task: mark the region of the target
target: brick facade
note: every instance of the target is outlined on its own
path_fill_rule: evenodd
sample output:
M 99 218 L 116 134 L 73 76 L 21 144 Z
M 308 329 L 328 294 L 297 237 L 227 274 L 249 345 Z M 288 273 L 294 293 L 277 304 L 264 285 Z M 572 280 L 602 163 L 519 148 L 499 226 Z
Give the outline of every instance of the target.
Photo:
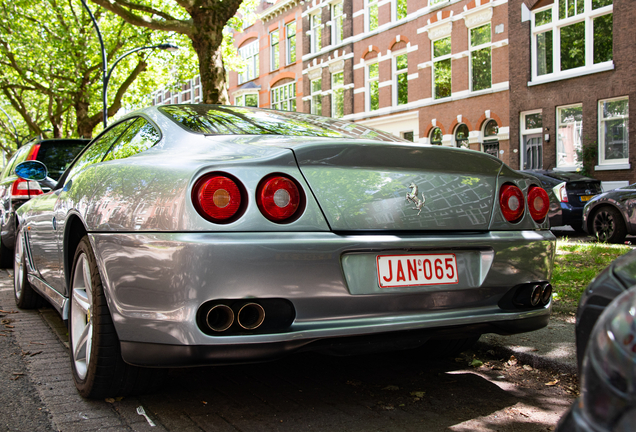
M 609 70 L 590 73 L 582 67 L 579 75 L 533 85 L 532 81 L 531 16 L 535 7 L 545 7 L 551 3 L 544 0 L 509 0 L 508 14 L 510 46 L 514 48 L 509 51 L 510 77 L 510 145 L 515 156 L 509 161 L 512 167 L 519 168 L 523 160 L 523 141 L 520 129 L 522 113 L 533 110 L 541 110 L 543 126 L 543 169 L 555 168 L 557 164 L 557 107 L 574 104 L 582 104 L 582 145 L 599 149 L 599 101 L 617 97 L 627 97 L 629 101 L 629 165 L 622 164 L 619 169 L 613 169 L 609 166 L 600 166 L 598 155 L 591 165 L 591 175 L 616 187 L 621 182 L 630 184 L 636 182 L 636 116 L 635 108 L 636 98 L 636 76 L 634 72 L 636 32 L 636 9 L 632 0 L 613 0 L 613 67 Z M 547 135 L 550 141 L 544 140 Z

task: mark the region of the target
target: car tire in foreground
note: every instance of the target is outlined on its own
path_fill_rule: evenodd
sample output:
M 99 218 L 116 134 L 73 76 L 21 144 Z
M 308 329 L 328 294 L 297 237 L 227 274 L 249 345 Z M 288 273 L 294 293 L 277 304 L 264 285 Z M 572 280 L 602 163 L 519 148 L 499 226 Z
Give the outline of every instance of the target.
M 44 299 L 36 292 L 28 281 L 27 274 L 26 257 L 22 234 L 18 229 L 18 235 L 15 249 L 14 260 L 14 288 L 15 302 L 18 307 L 22 309 L 34 309 L 43 306 L 45 303 Z
M 12 264 L 12 258 L 14 255 L 14 251 L 11 249 L 5 246 L 5 244 L 0 240 L 0 268 L 10 268 Z
M 593 215 L 591 221 L 591 234 L 599 240 L 599 241 L 611 243 L 623 243 L 627 233 L 625 224 L 621 212 L 614 207 L 605 205 L 596 210 Z
M 141 368 L 129 365 L 124 362 L 121 355 L 120 344 L 104 294 L 102 282 L 91 245 L 87 236 L 84 236 L 77 247 L 73 263 L 71 287 L 71 303 L 69 317 L 69 330 L 71 365 L 74 381 L 79 392 L 83 397 L 94 398 L 115 397 L 148 392 L 159 386 L 165 370 Z

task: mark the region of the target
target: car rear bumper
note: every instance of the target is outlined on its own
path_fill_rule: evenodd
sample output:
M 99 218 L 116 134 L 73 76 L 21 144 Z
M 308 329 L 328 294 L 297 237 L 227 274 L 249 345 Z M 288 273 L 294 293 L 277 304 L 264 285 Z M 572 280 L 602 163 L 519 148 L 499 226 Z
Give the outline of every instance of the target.
M 90 237 L 97 256 L 112 316 L 128 363 L 148 364 L 139 349 L 149 344 L 165 348 L 167 365 L 190 364 L 190 353 L 196 358 L 218 362 L 234 362 L 246 357 L 267 358 L 320 343 L 327 339 L 418 331 L 429 337 L 443 328 L 457 328 L 459 334 L 478 327 L 484 332 L 513 333 L 532 330 L 547 325 L 551 304 L 532 308 L 509 307 L 501 303 L 516 285 L 550 280 L 556 240 L 549 230 L 428 234 L 341 235 L 330 233 L 195 233 L 128 234 L 92 233 Z M 389 254 L 453 253 L 457 258 L 458 284 L 430 285 L 383 289 L 378 286 L 375 256 Z M 291 304 L 294 310 L 292 323 L 281 329 L 214 333 L 202 328 L 199 309 L 208 302 L 266 302 L 281 299 Z M 165 360 L 154 359 L 158 365 Z

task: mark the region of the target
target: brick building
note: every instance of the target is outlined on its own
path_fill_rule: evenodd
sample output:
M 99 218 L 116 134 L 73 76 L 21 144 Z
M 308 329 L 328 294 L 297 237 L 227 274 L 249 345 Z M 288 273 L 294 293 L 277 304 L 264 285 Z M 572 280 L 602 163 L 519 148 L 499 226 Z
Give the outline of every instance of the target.
M 417 0 L 347 0 L 319 1 L 279 0 L 273 4 L 264 1 L 259 5 L 260 20 L 234 37 L 236 45 L 249 67 L 242 73 L 230 72 L 229 77 L 230 103 L 307 112 L 351 120 L 388 131 L 416 142 L 468 147 L 489 152 L 509 163 L 508 118 L 508 0 Z
M 509 0 L 509 7 L 510 69 L 510 140 L 512 151 L 518 151 L 518 158 L 511 159 L 510 164 L 516 168 L 539 168 L 572 171 L 582 168 L 582 158 L 593 176 L 603 181 L 604 190 L 636 182 L 636 119 L 632 108 L 636 99 L 636 74 L 633 66 L 636 61 L 636 8 L 633 0 Z

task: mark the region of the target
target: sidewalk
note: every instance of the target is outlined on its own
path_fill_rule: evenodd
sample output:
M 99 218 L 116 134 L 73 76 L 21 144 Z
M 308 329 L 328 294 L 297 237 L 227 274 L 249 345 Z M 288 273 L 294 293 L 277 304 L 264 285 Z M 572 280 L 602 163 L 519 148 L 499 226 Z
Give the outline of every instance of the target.
M 499 355 L 507 357 L 513 355 L 523 363 L 536 368 L 550 369 L 562 373 L 577 374 L 577 365 L 575 339 L 575 324 L 552 317 L 547 327 L 537 331 L 507 336 L 492 334 L 483 335 L 476 346 L 485 350 L 492 350 Z

